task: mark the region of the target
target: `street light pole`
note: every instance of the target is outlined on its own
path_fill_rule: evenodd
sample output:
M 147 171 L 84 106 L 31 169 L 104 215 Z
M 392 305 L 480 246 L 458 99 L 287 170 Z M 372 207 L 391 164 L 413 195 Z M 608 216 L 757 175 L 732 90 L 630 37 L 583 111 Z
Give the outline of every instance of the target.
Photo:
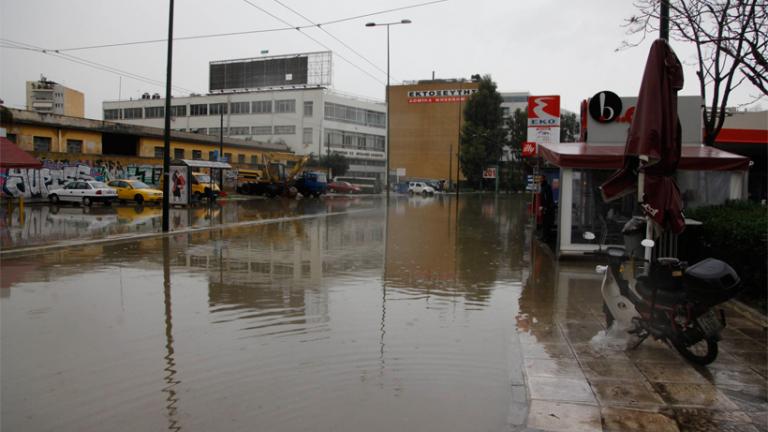
M 391 148 L 390 143 L 390 103 L 389 99 L 390 81 L 390 26 L 401 24 L 410 24 L 412 21 L 408 19 L 402 19 L 402 21 L 386 23 L 378 23 L 370 22 L 365 24 L 366 27 L 386 26 L 387 30 L 387 81 L 385 94 L 386 112 L 387 121 L 386 128 L 385 146 L 386 166 L 385 178 L 386 190 L 386 195 L 388 200 L 390 193 L 390 152 Z

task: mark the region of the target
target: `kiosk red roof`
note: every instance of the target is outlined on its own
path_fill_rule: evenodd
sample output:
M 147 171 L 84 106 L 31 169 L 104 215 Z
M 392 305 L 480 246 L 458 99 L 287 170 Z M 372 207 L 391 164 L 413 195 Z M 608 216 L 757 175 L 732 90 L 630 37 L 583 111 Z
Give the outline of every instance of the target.
M 11 141 L 5 137 L 0 137 L 0 168 L 38 168 L 42 167 L 42 163 L 34 157 L 21 149 Z
M 599 169 L 614 170 L 623 167 L 624 145 L 589 145 L 585 143 L 549 143 L 539 145 L 539 153 L 547 161 L 562 168 Z M 703 146 L 682 146 L 682 156 L 677 169 L 682 170 L 717 171 L 747 170 L 749 166 L 748 158 L 711 147 Z

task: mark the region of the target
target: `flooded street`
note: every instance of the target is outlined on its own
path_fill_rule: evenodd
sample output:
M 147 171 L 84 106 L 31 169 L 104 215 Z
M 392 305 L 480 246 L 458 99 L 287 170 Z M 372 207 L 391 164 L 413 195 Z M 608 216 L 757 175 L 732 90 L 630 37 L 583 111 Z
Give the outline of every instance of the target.
M 524 416 L 526 400 L 515 320 L 521 288 L 526 206 L 520 197 L 495 199 L 488 196 L 457 201 L 447 197 L 393 199 L 387 212 L 382 199 L 331 199 L 280 209 L 280 201 L 257 201 L 242 207 L 231 221 L 244 220 L 243 213 L 287 217 L 277 222 L 191 232 L 161 237 L 93 244 L 3 257 L 2 320 L 2 430 L 244 430 L 429 431 L 504 430 Z
M 768 431 L 767 327 L 727 306 L 728 322 L 716 361 L 705 368 L 692 366 L 666 345 L 649 340 L 635 350 L 626 350 L 627 334 L 607 329 L 600 291 L 601 278 L 590 261 L 556 261 L 548 248 L 532 238 L 525 195 L 484 195 L 419 197 L 393 196 L 387 206 L 384 197 L 327 197 L 317 200 L 252 200 L 173 212 L 171 235 L 155 235 L 159 217 L 142 224 L 110 223 L 90 231 L 75 218 L 50 226 L 50 206 L 30 207 L 25 225 L 5 225 L 0 296 L 2 407 L 2 430 L 44 431 L 151 430 L 196 431 L 588 431 Z M 116 207 L 116 214 L 136 209 Z

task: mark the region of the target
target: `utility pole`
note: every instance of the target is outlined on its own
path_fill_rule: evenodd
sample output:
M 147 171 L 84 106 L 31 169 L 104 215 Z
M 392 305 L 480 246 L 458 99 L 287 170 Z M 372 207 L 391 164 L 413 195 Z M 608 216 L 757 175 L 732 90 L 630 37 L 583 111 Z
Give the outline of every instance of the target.
M 669 0 L 661 0 L 660 9 L 660 38 L 666 41 L 670 40 L 669 39 Z
M 168 40 L 167 53 L 166 95 L 165 100 L 164 125 L 164 141 L 163 164 L 163 201 L 162 224 L 162 232 L 169 232 L 170 182 L 169 172 L 170 166 L 170 134 L 171 112 L 171 92 L 172 70 L 173 25 L 174 0 L 169 0 L 170 5 L 169 10 Z

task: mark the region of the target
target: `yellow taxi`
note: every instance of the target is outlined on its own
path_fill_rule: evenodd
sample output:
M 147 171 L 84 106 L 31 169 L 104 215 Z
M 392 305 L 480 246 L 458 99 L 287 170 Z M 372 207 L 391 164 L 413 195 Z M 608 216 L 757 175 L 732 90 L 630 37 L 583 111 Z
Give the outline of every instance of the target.
M 138 204 L 157 202 L 161 202 L 163 197 L 162 191 L 157 189 L 152 188 L 146 184 L 138 180 L 120 179 L 108 181 L 107 186 L 117 190 L 118 198 L 121 202 L 130 201 L 134 201 Z

